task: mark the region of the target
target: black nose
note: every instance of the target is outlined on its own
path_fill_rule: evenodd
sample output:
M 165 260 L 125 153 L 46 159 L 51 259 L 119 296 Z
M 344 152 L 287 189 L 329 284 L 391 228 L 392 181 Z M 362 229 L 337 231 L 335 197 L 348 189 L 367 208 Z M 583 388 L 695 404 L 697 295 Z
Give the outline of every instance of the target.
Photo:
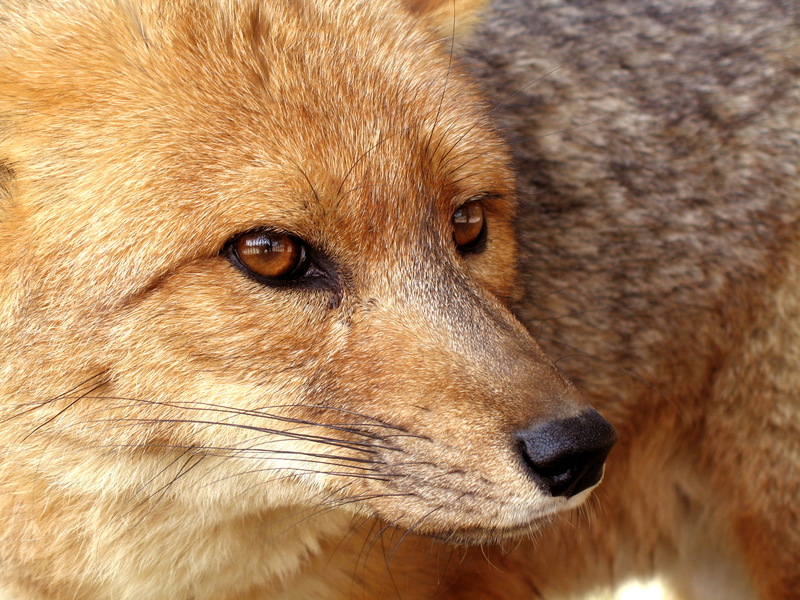
M 616 442 L 616 433 L 613 427 L 594 410 L 590 410 L 578 416 L 542 423 L 517 433 L 519 448 L 524 462 L 538 483 L 553 496 L 571 497 L 599 482 L 602 476 L 604 463 L 610 450 Z

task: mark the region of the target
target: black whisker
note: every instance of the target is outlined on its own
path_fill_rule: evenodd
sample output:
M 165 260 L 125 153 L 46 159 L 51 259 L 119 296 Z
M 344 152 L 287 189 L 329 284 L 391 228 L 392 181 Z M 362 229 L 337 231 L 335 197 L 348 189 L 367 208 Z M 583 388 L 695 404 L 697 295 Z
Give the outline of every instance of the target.
M 119 516 L 123 517 L 132 512 L 137 508 L 150 502 L 150 506 L 133 527 L 140 525 L 151 513 L 165 496 L 169 488 L 177 482 L 182 477 L 188 473 L 204 460 L 205 456 L 189 456 L 171 480 L 152 492 L 142 499 L 128 511 Z
M 356 533 L 360 529 L 364 526 L 364 524 L 371 520 L 373 521 L 373 528 L 374 526 L 374 518 L 371 517 L 363 516 L 356 518 L 354 515 L 353 523 L 349 528 L 347 532 L 330 551 L 325 566 L 328 567 L 334 556 L 341 546 L 350 540 Z M 354 523 L 357 519 L 358 523 Z
M 336 198 L 337 202 L 352 191 L 352 190 L 344 194 L 341 193 L 344 185 L 359 163 L 364 159 L 372 152 L 387 141 L 402 134 L 407 133 L 413 127 L 409 125 L 393 133 L 382 137 L 370 147 L 366 150 L 353 162 L 341 181 L 336 192 Z
M 399 493 L 395 494 L 382 493 L 365 496 L 361 496 L 348 498 L 326 505 L 331 508 L 340 508 L 344 506 L 369 500 L 392 497 L 413 497 L 414 493 Z
M 320 198 L 317 191 L 306 172 L 293 160 L 289 158 L 287 159 L 301 174 L 309 186 L 316 201 L 318 206 L 320 204 Z
M 290 457 L 298 456 L 315 458 L 326 460 L 335 460 L 365 464 L 375 464 L 373 460 L 360 458 L 318 453 L 271 449 L 255 448 L 244 449 L 233 447 L 209 446 L 188 446 L 165 444 L 112 444 L 100 446 L 104 448 L 115 449 L 127 448 L 144 450 L 152 448 L 180 450 L 190 448 L 198 455 L 227 458 L 238 457 L 244 454 L 251 453 L 257 455 L 269 455 L 269 460 L 283 460 L 290 461 L 294 460 L 312 462 L 305 459 L 295 459 Z M 350 468 L 359 468 L 358 465 L 346 465 Z M 290 455 L 287 459 L 280 456 Z M 281 455 L 277 458 L 272 455 Z
M 472 162 L 486 155 L 490 154 L 493 150 L 489 150 L 472 156 L 464 161 L 456 167 L 449 170 L 446 174 L 447 177 L 451 177 L 461 169 Z M 446 161 L 442 166 L 447 167 L 452 159 L 452 158 Z M 452 183 L 454 184 L 464 180 L 466 178 L 462 178 Z
M 371 525 L 361 549 L 354 563 L 350 594 L 351 598 L 356 597 L 355 590 L 355 585 L 358 578 L 357 576 L 359 567 L 365 552 L 367 550 L 368 540 L 372 538 L 373 536 L 372 532 L 378 524 L 378 521 L 373 519 Z M 364 558 L 364 568 L 361 579 L 366 579 L 366 569 L 367 561 L 371 547 L 370 545 L 370 550 L 367 551 L 366 558 Z M 378 536 L 382 535 L 384 530 L 383 528 L 378 531 Z
M 83 421 L 87 423 L 112 423 L 120 427 L 131 423 L 156 425 L 157 424 L 193 424 L 197 425 L 229 427 L 292 439 L 317 443 L 346 449 L 367 454 L 373 454 L 377 452 L 371 443 L 348 441 L 322 436 L 298 434 L 275 429 L 237 423 L 202 420 L 171 418 L 167 419 L 159 418 L 145 418 L 121 417 L 110 419 L 95 419 Z M 382 449 L 389 450 L 393 448 L 387 447 Z
M 36 426 L 22 438 L 23 442 L 42 428 L 55 420 L 80 401 L 91 396 L 89 394 L 105 385 L 105 382 L 100 382 L 85 393 L 74 397 L 70 403 L 55 414 Z M 48 403 L 55 401 L 55 399 L 48 402 Z M 63 396 L 61 398 L 69 398 Z
M 321 405 L 299 404 L 270 405 L 259 409 L 247 409 L 197 401 L 185 402 L 171 402 L 111 396 L 85 396 L 90 399 L 101 400 L 113 400 L 125 402 L 161 406 L 186 410 L 205 411 L 275 420 L 281 422 L 317 426 L 323 428 L 337 429 L 365 437 L 378 439 L 378 435 L 362 430 L 363 427 L 392 429 L 403 432 L 408 432 L 405 428 L 399 427 L 382 421 L 374 417 L 338 408 Z M 348 424 L 329 424 L 276 414 L 264 411 L 280 409 L 292 409 L 294 408 L 303 408 L 320 409 L 333 412 L 337 412 L 365 419 L 375 423 L 360 423 L 353 427 L 347 427 Z
M 74 398 L 79 399 L 86 396 L 83 394 L 73 397 L 71 394 L 103 374 L 103 372 L 90 377 L 84 381 L 67 391 L 58 395 L 42 401 L 35 401 L 28 403 L 20 403 L 16 408 L 20 409 L 26 406 L 25 410 L 21 410 L 16 412 L 10 416 L 0 420 L 0 423 L 4 423 L 33 412 L 40 409 L 45 406 L 55 403 L 63 399 Z M 94 391 L 98 387 L 93 387 L 89 392 Z
M 404 531 L 389 557 L 389 562 L 390 564 L 402 543 L 410 534 L 415 533 L 418 528 L 432 515 L 443 508 L 442 506 L 438 506 L 424 515 Z
M 449 78 L 451 74 L 454 55 L 455 41 L 455 26 L 454 24 L 453 34 L 450 40 L 450 49 L 448 59 L 448 64 L 442 89 L 440 96 L 436 114 L 425 147 L 424 154 L 430 156 L 430 145 L 439 122 L 449 82 Z M 455 14 L 453 23 L 455 24 Z
M 233 474 L 206 481 L 199 487 L 209 487 L 218 483 L 238 478 L 245 475 L 278 472 L 283 472 L 283 476 L 267 479 L 245 489 L 245 491 L 266 485 L 273 484 L 279 481 L 296 478 L 300 474 L 322 474 L 349 478 L 351 480 L 348 485 L 356 480 L 363 480 L 388 482 L 390 476 L 386 475 L 372 475 L 363 473 L 342 471 L 321 471 L 314 469 L 300 469 L 293 467 L 290 471 L 284 467 L 263 467 L 238 471 Z M 319 462 L 318 464 L 333 466 L 343 466 L 332 463 Z
M 460 136 L 454 142 L 443 156 L 442 161 L 454 150 L 458 147 L 463 139 L 477 126 L 488 119 L 494 112 L 504 106 L 517 96 L 532 86 L 540 82 L 562 68 L 559 66 L 549 71 L 520 88 L 513 93 L 509 95 L 504 99 L 487 110 Z

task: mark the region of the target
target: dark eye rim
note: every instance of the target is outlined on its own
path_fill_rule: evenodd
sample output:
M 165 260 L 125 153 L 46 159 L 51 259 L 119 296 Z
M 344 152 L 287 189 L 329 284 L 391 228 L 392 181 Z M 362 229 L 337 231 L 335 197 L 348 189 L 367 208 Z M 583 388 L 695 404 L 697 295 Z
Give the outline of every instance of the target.
M 298 236 L 286 231 L 268 227 L 256 227 L 238 233 L 230 237 L 225 243 L 220 253 L 238 270 L 250 279 L 260 284 L 274 288 L 295 288 L 299 287 L 320 288 L 331 288 L 336 287 L 331 283 L 327 270 L 319 265 L 326 262 L 324 259 L 320 260 L 319 256 L 308 243 Z M 237 243 L 243 236 L 257 234 L 286 235 L 299 243 L 303 253 L 302 263 L 290 273 L 277 277 L 267 277 L 251 270 L 242 260 L 237 249 Z
M 468 204 L 475 202 L 480 202 L 483 213 L 483 220 L 481 230 L 476 238 L 468 243 L 460 245 L 456 244 L 456 249 L 460 255 L 478 254 L 482 252 L 486 249 L 488 237 L 488 220 L 486 215 L 487 211 L 483 201 L 490 196 L 477 196 L 471 198 L 459 206 L 456 210 L 459 210 Z

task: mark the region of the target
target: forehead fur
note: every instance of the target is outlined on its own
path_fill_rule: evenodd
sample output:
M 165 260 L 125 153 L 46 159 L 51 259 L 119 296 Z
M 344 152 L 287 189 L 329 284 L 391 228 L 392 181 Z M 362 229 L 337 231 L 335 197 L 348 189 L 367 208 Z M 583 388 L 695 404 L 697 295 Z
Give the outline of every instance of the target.
M 351 214 L 360 225 L 382 217 L 390 228 L 393 214 L 408 214 L 410 202 L 420 210 L 450 210 L 474 193 L 509 193 L 502 149 L 482 118 L 485 110 L 434 35 L 415 28 L 414 18 L 392 3 L 321 1 L 315 3 L 203 0 L 104 5 L 90 1 L 59 3 L 32 14 L 30 4 L 10 16 L 12 35 L 0 48 L 0 113 L 4 116 L 0 152 L 15 174 L 15 199 L 6 223 L 16 240 L 30 237 L 22 253 L 35 253 L 44 240 L 60 237 L 59 243 L 93 249 L 73 252 L 70 260 L 92 262 L 87 272 L 122 270 L 134 286 L 183 257 L 213 254 L 235 231 L 264 223 L 313 238 L 332 223 L 346 229 Z M 81 203 L 92 218 L 77 222 L 63 219 L 62 203 Z M 139 239 L 159 239 L 159 256 L 143 256 Z M 57 268 L 57 255 L 48 263 Z

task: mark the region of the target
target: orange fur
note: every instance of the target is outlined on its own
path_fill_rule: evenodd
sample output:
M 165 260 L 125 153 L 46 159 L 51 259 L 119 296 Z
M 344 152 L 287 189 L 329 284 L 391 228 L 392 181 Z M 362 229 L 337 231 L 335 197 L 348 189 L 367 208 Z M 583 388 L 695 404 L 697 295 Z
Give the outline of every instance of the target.
M 578 415 L 586 405 L 504 306 L 514 293 L 514 193 L 505 148 L 485 119 L 486 107 L 466 76 L 450 62 L 449 44 L 429 28 L 451 10 L 427 1 L 407 8 L 390 2 L 210 0 L 115 2 L 83 0 L 42 6 L 14 1 L 4 6 L 7 35 L 0 46 L 0 155 L 4 203 L 0 234 L 2 405 L 0 492 L 2 581 L 12 598 L 167 598 L 378 597 L 391 580 L 368 550 L 371 518 L 433 537 L 475 542 L 502 539 L 531 529 L 587 496 L 551 498 L 533 483 L 516 455 L 514 431 L 548 419 Z M 283 288 L 249 280 L 223 255 L 227 239 L 257 226 L 292 232 L 327 260 L 325 284 Z M 452 242 L 451 217 L 461 203 L 480 197 L 488 223 L 487 251 L 460 256 Z M 410 558 L 410 576 L 422 577 L 409 596 L 427 598 L 438 585 L 437 570 L 426 557 Z

